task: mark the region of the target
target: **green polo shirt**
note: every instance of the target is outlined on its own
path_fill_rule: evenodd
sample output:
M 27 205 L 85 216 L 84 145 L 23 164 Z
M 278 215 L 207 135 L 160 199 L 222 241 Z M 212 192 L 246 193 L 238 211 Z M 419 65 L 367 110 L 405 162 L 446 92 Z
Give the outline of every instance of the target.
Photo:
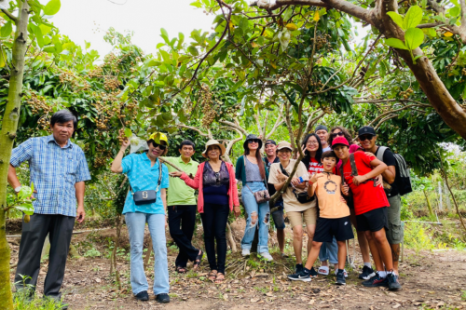
M 195 190 L 185 184 L 185 182 L 179 178 L 169 177 L 169 186 L 167 196 L 167 206 L 186 205 L 197 205 L 195 194 Z M 195 177 L 198 167 L 199 163 L 193 160 L 186 164 L 182 160 L 181 156 L 177 157 L 165 157 L 163 158 L 172 163 L 178 167 L 189 176 L 191 174 Z M 178 171 L 170 165 L 166 164 L 169 172 Z

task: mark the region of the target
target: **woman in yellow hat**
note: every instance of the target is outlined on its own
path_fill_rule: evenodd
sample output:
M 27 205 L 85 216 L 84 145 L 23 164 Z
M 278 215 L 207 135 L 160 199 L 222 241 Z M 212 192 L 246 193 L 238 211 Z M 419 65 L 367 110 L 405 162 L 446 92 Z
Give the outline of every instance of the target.
M 152 239 L 154 255 L 154 280 L 153 291 L 157 301 L 163 303 L 169 303 L 169 280 L 165 229 L 167 225 L 166 214 L 166 189 L 169 185 L 168 168 L 160 162 L 159 157 L 166 154 L 168 150 L 168 139 L 163 133 L 153 133 L 147 141 L 149 151 L 139 154 L 131 154 L 123 158 L 125 151 L 131 143 L 123 142 L 120 150 L 112 163 L 111 171 L 115 173 L 126 173 L 131 186 L 131 190 L 126 199 L 123 211 L 129 232 L 131 260 L 131 284 L 133 293 L 138 300 L 145 301 L 149 299 L 148 292 L 148 283 L 145 275 L 142 256 L 145 224 L 147 223 Z
M 206 145 L 205 150 L 202 154 L 207 160 L 199 165 L 195 178 L 191 179 L 185 172 L 171 172 L 169 176 L 176 177 L 180 177 L 188 186 L 199 190 L 198 203 L 198 210 L 201 214 L 204 231 L 204 239 L 207 256 L 211 270 L 208 278 L 218 284 L 225 280 L 225 264 L 227 248 L 226 234 L 225 234 L 228 217 L 230 211 L 234 211 L 236 216 L 240 215 L 239 201 L 234 169 L 233 165 L 222 160 L 221 157 L 225 152 L 225 147 L 216 140 L 209 140 Z M 215 255 L 215 240 L 217 244 L 217 259 Z

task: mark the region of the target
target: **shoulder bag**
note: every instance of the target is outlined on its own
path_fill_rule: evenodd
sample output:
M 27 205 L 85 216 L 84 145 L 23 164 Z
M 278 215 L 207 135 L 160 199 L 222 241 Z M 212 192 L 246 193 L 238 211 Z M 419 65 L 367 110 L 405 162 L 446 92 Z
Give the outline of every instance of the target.
M 301 204 L 305 204 L 310 202 L 314 200 L 316 198 L 313 196 L 311 197 L 309 196 L 307 191 L 301 192 L 297 192 L 297 191 L 294 187 L 293 190 L 292 190 L 296 198 Z M 285 169 L 283 167 L 281 163 L 280 164 L 280 168 L 282 173 L 288 177 L 289 177 L 289 175 Z
M 156 197 L 161 183 L 162 173 L 162 167 L 160 159 L 159 160 L 159 175 L 158 182 L 156 190 L 149 190 L 143 191 L 133 192 L 131 186 L 130 188 L 133 199 L 136 205 L 140 205 L 151 204 L 156 202 Z
M 265 178 L 264 179 L 264 184 L 266 189 L 264 190 L 253 192 L 247 184 L 246 182 L 246 186 L 253 194 L 257 203 L 259 204 L 261 203 L 270 201 L 270 196 L 269 192 L 267 188 L 267 184 Z M 243 158 L 245 169 L 246 170 L 247 169 L 246 166 L 246 161 L 247 159 L 245 155 Z

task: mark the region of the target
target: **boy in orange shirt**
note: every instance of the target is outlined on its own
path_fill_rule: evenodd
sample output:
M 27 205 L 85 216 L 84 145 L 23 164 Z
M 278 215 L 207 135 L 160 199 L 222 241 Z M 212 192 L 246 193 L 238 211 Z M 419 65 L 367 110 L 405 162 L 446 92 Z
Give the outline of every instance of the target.
M 319 204 L 320 215 L 316 224 L 316 229 L 311 248 L 305 267 L 302 271 L 296 273 L 288 276 L 288 279 L 307 282 L 311 281 L 311 269 L 318 257 L 323 242 L 331 242 L 335 235 L 338 246 L 338 269 L 336 277 L 336 284 L 341 285 L 346 285 L 344 270 L 346 259 L 346 240 L 354 238 L 350 220 L 350 211 L 345 201 L 342 196 L 341 177 L 333 174 L 334 169 L 338 161 L 337 157 L 333 151 L 327 151 L 322 156 L 323 172 L 313 175 L 309 182 L 308 194 L 312 197 L 315 193 Z

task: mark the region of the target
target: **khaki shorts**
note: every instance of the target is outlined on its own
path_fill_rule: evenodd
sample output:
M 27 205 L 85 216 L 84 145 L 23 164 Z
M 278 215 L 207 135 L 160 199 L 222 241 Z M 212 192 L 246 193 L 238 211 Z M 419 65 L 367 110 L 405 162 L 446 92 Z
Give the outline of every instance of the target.
M 399 244 L 403 242 L 404 233 L 403 232 L 402 225 L 400 217 L 401 205 L 401 199 L 400 195 L 396 195 L 388 198 L 390 205 L 387 209 L 388 225 L 388 229 L 386 233 L 389 244 Z
M 304 211 L 292 211 L 286 212 L 286 214 L 290 222 L 292 228 L 296 226 L 302 226 L 303 224 L 303 217 L 306 224 L 307 225 L 316 225 L 317 215 L 317 209 L 315 206 Z

